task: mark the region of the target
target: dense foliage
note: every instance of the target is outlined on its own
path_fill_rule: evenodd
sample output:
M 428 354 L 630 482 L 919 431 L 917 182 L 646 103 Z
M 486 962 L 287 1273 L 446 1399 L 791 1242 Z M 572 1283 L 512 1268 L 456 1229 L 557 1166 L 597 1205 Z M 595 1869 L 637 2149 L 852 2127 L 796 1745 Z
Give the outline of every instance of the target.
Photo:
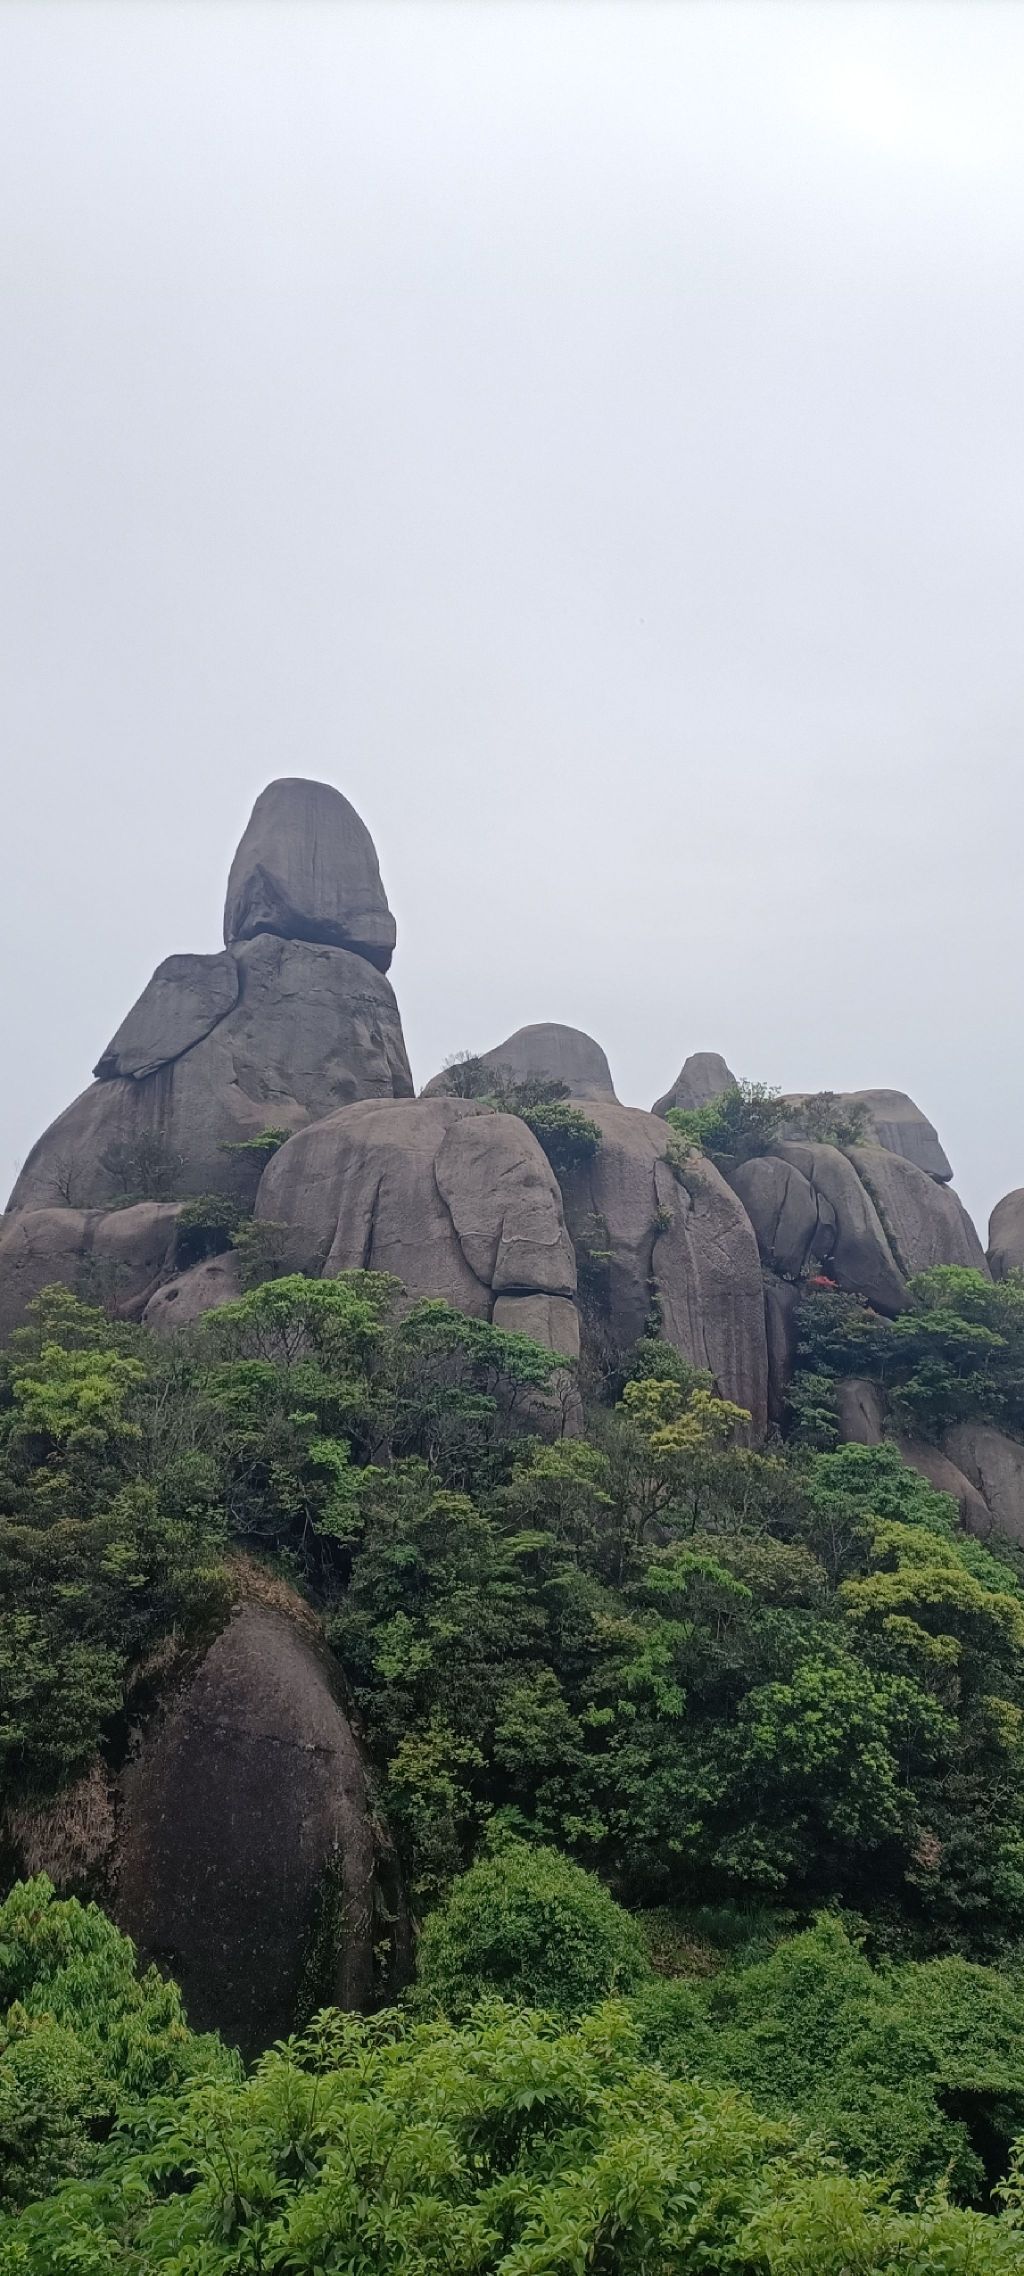
M 894 1447 L 834 1446 L 834 1387 L 844 1372 L 872 1376 L 919 1433 L 977 1414 L 1024 1429 L 1024 1293 L 959 1272 L 924 1274 L 895 1323 L 821 1287 L 804 1302 L 795 1440 L 762 1454 L 742 1445 L 742 1414 L 653 1334 L 610 1377 L 581 1438 L 559 1435 L 569 1387 L 553 1354 L 434 1302 L 403 1309 L 394 1282 L 356 1271 L 331 1282 L 272 1277 L 168 1345 L 52 1289 L 0 1361 L 0 1773 L 8 1813 L 64 1787 L 104 1750 L 114 1762 L 149 1672 L 223 1620 L 226 1558 L 239 1546 L 281 1570 L 316 1606 L 357 1704 L 422 1930 L 412 2018 L 323 2024 L 245 2079 L 225 2051 L 190 2037 L 171 1989 L 133 1974 L 130 1952 L 101 1917 L 31 1883 L 0 1910 L 0 2179 L 18 2214 L 0 2249 L 0 2276 L 61 2268 L 88 2276 L 167 2265 L 180 2276 L 338 2269 L 568 2271 L 991 2269 L 1023 2266 L 1013 2145 L 1024 2125 L 1024 1596 L 1013 1551 L 979 1543 Z M 759 1947 L 731 1953 L 711 1934 L 706 1965 L 659 1982 L 632 1914 L 658 1906 L 684 1956 L 695 1918 L 762 1922 Z M 225 1237 L 201 1203 L 184 1238 Z

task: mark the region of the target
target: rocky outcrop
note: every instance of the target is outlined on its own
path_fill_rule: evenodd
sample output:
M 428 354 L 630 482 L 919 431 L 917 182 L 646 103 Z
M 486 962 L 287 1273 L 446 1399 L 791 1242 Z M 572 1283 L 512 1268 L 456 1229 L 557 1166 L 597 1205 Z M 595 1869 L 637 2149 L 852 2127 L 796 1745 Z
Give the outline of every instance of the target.
M 1024 1446 L 989 1424 L 963 1423 L 947 1433 L 943 1442 L 943 1451 L 983 1498 L 995 1527 L 1016 1542 L 1024 1543 Z
M 795 1164 L 775 1156 L 759 1156 L 730 1168 L 728 1181 L 742 1202 L 754 1228 L 764 1268 L 783 1279 L 797 1281 L 831 1258 L 836 1245 L 837 1226 L 834 1208 Z
M 966 1529 L 983 1540 L 993 1531 L 993 1517 L 982 1495 L 957 1465 L 937 1447 L 925 1441 L 904 1436 L 897 1439 L 899 1450 L 904 1461 L 919 1472 L 935 1489 L 950 1496 L 958 1506 L 961 1520 Z
M 885 1435 L 886 1399 L 879 1385 L 866 1379 L 849 1377 L 841 1380 L 835 1386 L 840 1435 L 843 1442 L 872 1447 L 880 1445 Z
M 515 1084 L 532 1077 L 562 1084 L 577 1101 L 616 1099 L 607 1057 L 599 1044 L 582 1030 L 550 1022 L 523 1027 L 498 1045 L 478 1055 L 482 1065 Z M 443 1069 L 425 1085 L 421 1096 L 450 1095 L 454 1087 L 451 1070 Z
M 171 955 L 161 964 L 98 1061 L 93 1074 L 102 1081 L 126 1077 L 139 1079 L 174 1061 L 202 1039 L 232 1010 L 239 996 L 240 978 L 237 961 L 228 951 L 213 955 Z
M 243 1292 L 238 1256 L 230 1250 L 204 1259 L 162 1283 L 149 1298 L 142 1313 L 142 1326 L 159 1335 L 169 1335 L 191 1325 L 208 1311 L 235 1300 Z
M 102 1212 L 57 1207 L 22 1211 L 0 1220 L 0 1340 L 23 1321 L 28 1304 L 47 1286 L 62 1282 L 82 1298 L 124 1318 L 137 1318 L 172 1264 L 179 1205 L 144 1203 L 122 1210 Z
M 11 1209 L 57 1205 L 66 1195 L 79 1207 L 108 1207 L 136 1160 L 161 1158 L 162 1173 L 175 1193 L 186 1195 L 237 1188 L 248 1168 L 223 1150 L 253 1138 L 268 1126 L 296 1128 L 358 1098 L 410 1095 L 413 1089 L 396 1001 L 387 979 L 363 959 L 343 949 L 264 934 L 241 944 L 231 957 L 239 984 L 232 1008 L 174 1058 L 164 1057 L 150 1016 L 130 1014 L 99 1065 L 121 1066 L 127 1037 L 129 1052 L 143 1044 L 150 1072 L 111 1074 L 83 1093 L 46 1132 L 28 1156 L 11 1198 Z M 140 1001 L 166 1005 L 166 991 L 153 982 Z
M 908 1278 L 937 1266 L 963 1266 L 989 1276 L 985 1255 L 973 1223 L 954 1192 L 901 1155 L 879 1146 L 857 1145 L 847 1155 L 874 1204 L 900 1270 Z
M 273 781 L 259 796 L 230 868 L 224 917 L 224 941 L 229 947 L 265 932 L 347 949 L 386 973 L 395 948 L 396 928 L 385 896 L 372 837 L 350 803 L 331 785 L 299 778 Z
M 884 1089 L 869 1089 L 842 1094 L 845 1101 L 862 1104 L 867 1110 L 868 1122 L 866 1135 L 870 1135 L 877 1146 L 904 1158 L 933 1179 L 944 1183 L 952 1178 L 953 1172 L 933 1125 L 906 1093 Z
M 1004 1280 L 1013 1271 L 1017 1271 L 1024 1267 L 1024 1187 L 1011 1192 L 998 1202 L 993 1211 L 989 1222 L 988 1261 L 993 1277 L 997 1280 Z
M 709 1052 L 698 1052 L 690 1055 L 685 1061 L 673 1085 L 653 1106 L 652 1113 L 662 1118 L 672 1106 L 687 1110 L 698 1109 L 734 1086 L 737 1080 L 720 1054 Z
M 558 1186 L 544 1154 L 524 1122 L 471 1101 L 435 1097 L 385 1105 L 368 1102 L 346 1108 L 298 1133 L 269 1163 L 257 1196 L 257 1216 L 288 1227 L 283 1253 L 289 1269 L 329 1276 L 354 1268 L 380 1270 L 398 1277 L 411 1297 L 438 1296 L 468 1314 L 529 1333 L 546 1324 L 545 1342 L 571 1358 L 579 1351 L 575 1264 Z
M 778 1156 L 800 1171 L 810 1184 L 822 1224 L 830 1210 L 835 1220 L 835 1237 L 826 1268 L 841 1289 L 858 1294 L 881 1311 L 896 1314 L 906 1307 L 905 1286 L 876 1210 L 848 1159 L 834 1146 L 796 1141 L 779 1143 Z
M 563 1180 L 566 1215 L 577 1253 L 585 1339 L 591 1358 L 599 1365 L 613 1365 L 651 1323 L 697 1367 L 710 1370 L 722 1394 L 751 1412 L 753 1435 L 762 1437 L 767 1421 L 767 1349 L 757 1245 L 746 1212 L 711 1162 L 693 1155 L 680 1178 L 665 1159 L 667 1132 L 657 1117 L 622 1105 L 593 1102 L 586 1109 L 602 1134 L 598 1151 Z
M 197 2029 L 215 2028 L 250 2055 L 293 2028 L 304 1991 L 310 2005 L 365 2006 L 374 1993 L 374 1944 L 386 1931 L 366 1772 L 350 1723 L 340 1702 L 331 1663 L 310 1618 L 256 1602 L 246 1602 L 143 1729 L 118 1784 L 113 1877 L 115 1918 L 138 1946 L 143 1961 L 158 1961 L 180 1984 L 190 2022 Z

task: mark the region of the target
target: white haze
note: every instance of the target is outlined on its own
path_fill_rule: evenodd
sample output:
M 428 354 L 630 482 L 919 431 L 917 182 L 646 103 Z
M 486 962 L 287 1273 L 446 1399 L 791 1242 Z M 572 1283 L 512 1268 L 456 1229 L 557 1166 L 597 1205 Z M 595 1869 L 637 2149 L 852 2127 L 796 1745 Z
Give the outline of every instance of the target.
M 1006 4 L 487 0 L 247 4 L 9 0 L 0 10 L 3 639 L 3 1174 L 75 1092 L 157 961 L 172 950 L 216 948 L 227 863 L 256 791 L 275 774 L 332 779 L 369 821 L 400 930 L 394 977 L 418 1082 L 457 1047 L 486 1047 L 526 1020 L 560 1018 L 603 1041 L 622 1097 L 648 1105 L 693 1048 L 721 1049 L 737 1071 L 792 1087 L 905 1087 L 934 1118 L 976 1214 L 1024 1178 L 1021 948 L 1024 434 L 1024 10 Z

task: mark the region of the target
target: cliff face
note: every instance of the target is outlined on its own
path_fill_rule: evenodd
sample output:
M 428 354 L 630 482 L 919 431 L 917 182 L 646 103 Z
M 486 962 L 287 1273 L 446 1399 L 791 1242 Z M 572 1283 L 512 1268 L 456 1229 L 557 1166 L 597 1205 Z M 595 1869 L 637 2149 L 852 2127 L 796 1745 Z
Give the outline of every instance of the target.
M 556 1172 L 520 1114 L 463 1094 L 458 1067 L 434 1077 L 415 1100 L 398 1007 L 386 973 L 396 938 L 372 840 L 352 806 L 331 786 L 288 778 L 261 793 L 230 868 L 221 951 L 169 955 L 98 1058 L 95 1083 L 66 1109 L 30 1152 L 0 1230 L 0 1333 L 7 1334 L 42 1285 L 59 1279 L 166 1333 L 239 1291 L 233 1255 L 182 1264 L 176 1226 L 188 1196 L 225 1194 L 253 1210 L 277 1243 L 280 1268 L 327 1275 L 368 1264 L 398 1275 L 412 1296 L 437 1296 L 605 1372 L 640 1334 L 653 1326 L 748 1413 L 755 1443 L 783 1412 L 799 1286 L 816 1271 L 891 1317 L 903 1309 L 908 1278 L 937 1263 L 989 1270 L 977 1235 L 949 1183 L 951 1169 L 933 1126 L 905 1094 L 881 1089 L 843 1094 L 834 1105 L 856 1118 L 857 1142 L 843 1147 L 803 1135 L 804 1096 L 792 1093 L 772 1148 L 721 1173 L 697 1154 L 682 1169 L 662 1118 L 671 1106 L 703 1108 L 733 1082 L 719 1053 L 692 1053 L 652 1113 L 618 1103 L 604 1050 L 589 1036 L 549 1021 L 523 1029 L 479 1056 L 478 1083 L 511 1103 L 530 1084 L 561 1094 L 584 1117 L 597 1144 Z M 1002 1202 L 993 1221 L 992 1270 L 1003 1274 L 1024 1257 L 1021 1195 Z M 291 1135 L 269 1162 L 251 1143 L 268 1130 Z

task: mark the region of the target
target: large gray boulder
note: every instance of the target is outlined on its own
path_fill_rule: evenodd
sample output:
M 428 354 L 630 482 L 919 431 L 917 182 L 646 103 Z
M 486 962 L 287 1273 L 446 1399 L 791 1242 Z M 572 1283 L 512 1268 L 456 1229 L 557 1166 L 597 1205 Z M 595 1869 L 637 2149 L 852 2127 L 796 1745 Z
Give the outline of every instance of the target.
M 259 796 L 230 868 L 224 918 L 224 939 L 228 947 L 264 932 L 349 949 L 385 973 L 395 950 L 396 930 L 383 888 L 373 839 L 353 807 L 332 785 L 298 778 L 273 781 Z
M 330 1277 L 354 1268 L 378 1270 L 398 1277 L 411 1297 L 440 1297 L 468 1315 L 530 1333 L 571 1359 L 579 1352 L 575 1262 L 557 1184 L 540 1146 L 522 1121 L 469 1101 L 437 1097 L 384 1104 L 367 1102 L 343 1109 L 296 1134 L 268 1164 L 257 1195 L 256 1218 L 285 1226 L 283 1257 L 289 1269 Z
M 796 1165 L 772 1155 L 755 1157 L 730 1168 L 727 1180 L 742 1202 L 754 1228 L 764 1268 L 783 1279 L 796 1282 L 831 1257 L 836 1245 L 837 1224 L 834 1207 Z
M 735 1086 L 736 1078 L 721 1055 L 713 1052 L 697 1052 L 687 1057 L 673 1085 L 653 1106 L 652 1113 L 662 1118 L 672 1106 L 687 1110 L 698 1109 Z
M 829 1210 L 835 1222 L 835 1235 L 831 1253 L 820 1261 L 842 1290 L 858 1294 L 878 1310 L 895 1315 L 906 1308 L 905 1284 L 874 1204 L 846 1156 L 833 1146 L 797 1141 L 779 1143 L 778 1157 L 800 1171 L 811 1187 L 820 1224 L 825 1225 Z
M 1016 1542 L 1024 1543 L 1024 1446 L 989 1424 L 964 1423 L 946 1433 L 942 1450 L 982 1496 L 996 1528 Z
M 941 1449 L 926 1441 L 902 1435 L 897 1441 L 902 1458 L 937 1490 L 950 1496 L 957 1504 L 962 1522 L 966 1529 L 982 1539 L 986 1539 L 994 1528 L 992 1515 L 982 1495 L 965 1474 Z
M 233 1008 L 175 1058 L 158 1064 L 154 1072 L 113 1076 L 93 1084 L 60 1116 L 30 1152 L 11 1196 L 10 1209 L 58 1205 L 65 1199 L 88 1209 L 109 1205 L 133 1155 L 147 1146 L 161 1154 L 171 1192 L 184 1196 L 240 1187 L 248 1167 L 222 1149 L 252 1139 L 269 1126 L 294 1129 L 358 1098 L 411 1095 L 412 1085 L 398 1009 L 389 981 L 363 958 L 340 949 L 263 933 L 233 951 L 239 988 Z M 132 1014 L 120 1034 L 132 1031 Z
M 137 1318 L 172 1265 L 179 1205 L 144 1203 L 122 1210 L 103 1212 L 60 1207 L 26 1210 L 0 1220 L 0 1342 L 22 1323 L 29 1303 L 47 1286 L 63 1283 L 83 1300 L 102 1305 L 122 1318 Z
M 711 1163 L 694 1154 L 679 1177 L 665 1156 L 668 1134 L 658 1117 L 617 1104 L 591 1101 L 586 1110 L 602 1134 L 599 1149 L 563 1179 L 566 1216 L 576 1249 L 586 1347 L 597 1364 L 614 1364 L 651 1323 L 696 1366 L 711 1371 L 722 1394 L 750 1411 L 753 1436 L 763 1437 L 767 1419 L 767 1350 L 763 1296 L 756 1239 L 744 1208 Z
M 113 1911 L 145 1962 L 155 1959 L 178 1980 L 193 2027 L 216 2029 L 251 2056 L 294 2027 L 305 1980 L 310 2005 L 365 2006 L 373 1994 L 378 1867 L 371 1800 L 361 1754 L 337 1691 L 337 1676 L 311 1619 L 277 1606 L 246 1601 L 144 1728 L 119 1781 Z M 338 1924 L 321 1961 L 321 1981 L 308 1981 L 325 1923 Z
M 1010 1192 L 997 1203 L 990 1218 L 989 1231 L 988 1259 L 993 1278 L 1003 1281 L 1011 1271 L 1017 1271 L 1024 1267 L 1024 1187 Z
M 239 1260 L 235 1251 L 229 1250 L 203 1259 L 162 1282 L 149 1297 L 142 1312 L 142 1325 L 156 1335 L 171 1335 L 193 1324 L 208 1311 L 235 1300 L 244 1292 Z
M 616 1099 L 607 1057 L 599 1044 L 582 1030 L 547 1021 L 523 1027 L 496 1046 L 478 1055 L 482 1064 L 515 1083 L 532 1076 L 563 1084 L 576 1100 Z M 455 1087 L 450 1069 L 443 1069 L 425 1085 L 421 1096 L 450 1095 Z
M 959 1266 L 974 1269 L 989 1277 L 989 1270 L 977 1231 L 956 1194 L 905 1157 L 880 1146 L 858 1145 L 847 1154 L 876 1208 L 900 1270 L 909 1277 L 937 1266 Z
M 886 1402 L 884 1394 L 879 1385 L 866 1379 L 848 1377 L 840 1380 L 835 1387 L 840 1436 L 843 1442 L 872 1447 L 880 1446 L 885 1436 Z

